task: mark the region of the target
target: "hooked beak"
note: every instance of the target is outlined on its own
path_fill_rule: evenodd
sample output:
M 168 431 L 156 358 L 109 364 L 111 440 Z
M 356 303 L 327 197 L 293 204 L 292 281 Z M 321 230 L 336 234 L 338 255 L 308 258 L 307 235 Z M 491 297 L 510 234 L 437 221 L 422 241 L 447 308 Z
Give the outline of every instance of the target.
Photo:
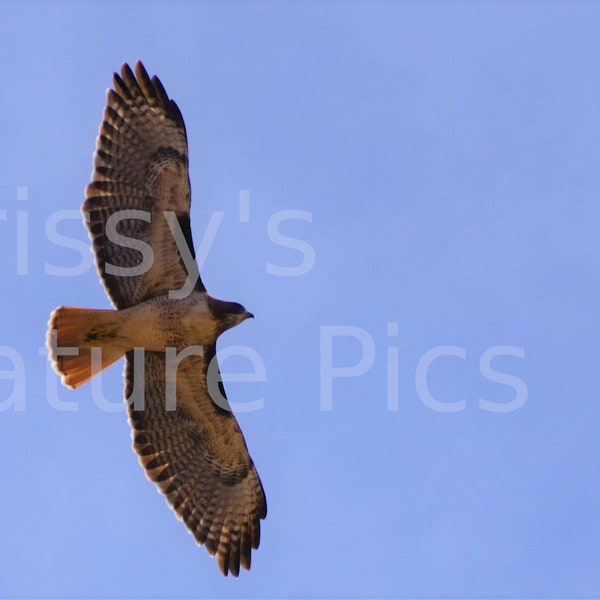
M 245 319 L 254 318 L 254 315 L 251 313 L 247 311 L 245 314 Z

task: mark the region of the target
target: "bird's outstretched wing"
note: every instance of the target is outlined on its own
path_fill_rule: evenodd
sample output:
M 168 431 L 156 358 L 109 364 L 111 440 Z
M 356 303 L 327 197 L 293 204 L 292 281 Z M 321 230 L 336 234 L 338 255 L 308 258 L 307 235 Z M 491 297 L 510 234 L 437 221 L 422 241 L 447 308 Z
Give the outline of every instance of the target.
M 264 491 L 237 422 L 226 401 L 223 388 L 220 384 L 221 406 L 217 406 L 209 394 L 207 372 L 209 363 L 214 357 L 215 349 L 204 347 L 202 356 L 192 355 L 182 360 L 176 372 L 169 372 L 164 353 L 148 352 L 135 356 L 133 351 L 126 354 L 126 391 L 134 448 L 148 476 L 166 496 L 168 502 L 199 544 L 204 544 L 211 555 L 216 554 L 220 569 L 225 575 L 230 572 L 237 577 L 240 566 L 250 569 L 251 550 L 258 547 L 260 539 L 260 519 L 265 518 L 267 509 Z M 176 388 L 171 386 L 176 380 Z
M 135 66 L 135 75 L 127 64 L 122 65 L 121 75 L 114 74 L 114 89 L 109 89 L 98 137 L 91 183 L 87 187 L 83 211 L 92 241 L 99 273 L 109 296 L 116 308 L 125 308 L 157 296 L 183 289 L 185 285 L 204 291 L 196 266 L 189 219 L 190 201 L 187 140 L 183 118 L 175 102 L 169 99 L 157 76 L 150 78 L 139 60 Z

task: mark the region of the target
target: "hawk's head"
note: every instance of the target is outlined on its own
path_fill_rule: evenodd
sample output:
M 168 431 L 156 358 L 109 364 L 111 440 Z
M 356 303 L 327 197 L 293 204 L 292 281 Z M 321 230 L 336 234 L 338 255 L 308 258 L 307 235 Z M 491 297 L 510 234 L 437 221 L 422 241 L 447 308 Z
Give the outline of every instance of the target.
M 254 315 L 246 310 L 245 307 L 238 303 L 218 300 L 211 297 L 209 303 L 209 307 L 212 314 L 215 319 L 219 324 L 219 334 L 237 325 L 248 318 L 254 318 Z

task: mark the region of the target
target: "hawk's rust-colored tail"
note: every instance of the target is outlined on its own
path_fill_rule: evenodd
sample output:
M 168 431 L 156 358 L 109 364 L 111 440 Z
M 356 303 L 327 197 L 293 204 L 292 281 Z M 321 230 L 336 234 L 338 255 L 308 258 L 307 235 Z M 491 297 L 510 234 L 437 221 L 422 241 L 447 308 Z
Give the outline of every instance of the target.
M 63 383 L 70 388 L 78 387 L 123 356 L 126 349 L 117 343 L 120 324 L 118 311 L 60 306 L 53 311 L 48 324 L 47 344 L 54 369 L 62 378 Z

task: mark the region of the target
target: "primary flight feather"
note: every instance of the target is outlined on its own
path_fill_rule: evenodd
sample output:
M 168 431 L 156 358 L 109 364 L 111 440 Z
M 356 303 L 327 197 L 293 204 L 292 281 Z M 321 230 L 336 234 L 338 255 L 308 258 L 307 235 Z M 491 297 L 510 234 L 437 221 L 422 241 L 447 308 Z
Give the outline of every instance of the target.
M 216 554 L 221 572 L 239 575 L 239 567 L 250 568 L 251 550 L 259 547 L 261 522 L 267 511 L 264 492 L 241 431 L 227 401 L 216 363 L 216 340 L 221 333 L 252 316 L 241 304 L 218 300 L 209 295 L 200 278 L 195 260 L 190 223 L 190 190 L 186 131 L 181 113 L 156 76 L 150 78 L 139 60 L 134 72 L 125 63 L 108 93 L 94 157 L 94 169 L 82 209 L 95 253 L 99 275 L 116 310 L 58 307 L 51 315 L 48 333 L 49 356 L 66 386 L 77 387 L 125 355 L 125 395 L 132 429 L 133 447 L 149 479 L 155 482 L 177 515 L 200 544 L 204 544 L 211 555 Z

